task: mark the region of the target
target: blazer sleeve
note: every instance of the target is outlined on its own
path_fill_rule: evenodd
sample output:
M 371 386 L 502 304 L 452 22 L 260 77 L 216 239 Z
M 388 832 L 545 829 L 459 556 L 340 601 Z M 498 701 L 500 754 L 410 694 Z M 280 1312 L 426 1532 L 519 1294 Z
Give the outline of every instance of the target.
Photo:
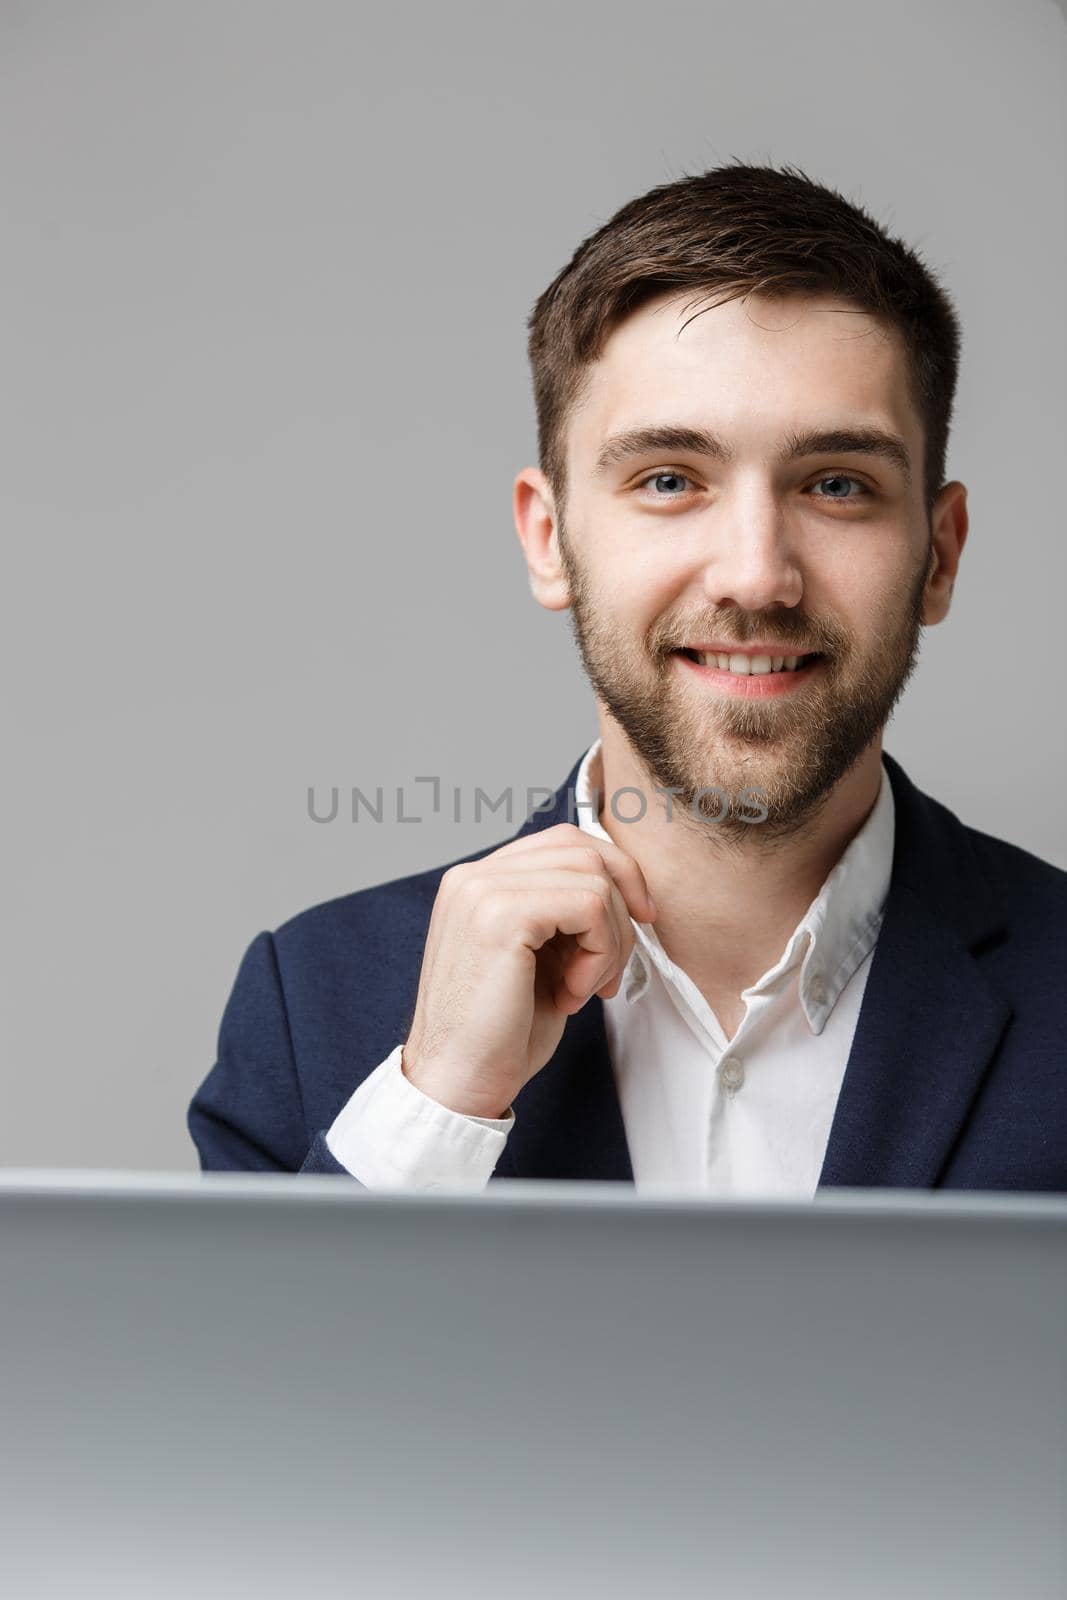
M 273 937 L 264 931 L 255 938 L 244 955 L 218 1030 L 217 1061 L 195 1094 L 187 1114 L 187 1125 L 204 1171 L 246 1171 L 342 1174 L 352 1183 L 359 1183 L 330 1153 L 323 1128 L 309 1138 Z

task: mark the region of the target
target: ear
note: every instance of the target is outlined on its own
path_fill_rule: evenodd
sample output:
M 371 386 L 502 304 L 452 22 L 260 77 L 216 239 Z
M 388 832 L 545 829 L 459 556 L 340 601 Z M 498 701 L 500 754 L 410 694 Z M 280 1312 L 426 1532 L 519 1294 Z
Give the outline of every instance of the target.
M 513 511 L 516 530 L 526 558 L 531 590 L 539 604 L 551 610 L 565 610 L 571 605 L 571 596 L 560 555 L 554 499 L 545 475 L 535 467 L 522 469 L 515 480 L 513 492 Z
M 931 549 L 928 575 L 923 593 L 922 620 L 924 625 L 937 624 L 947 615 L 960 558 L 969 528 L 966 502 L 967 490 L 961 482 L 953 481 L 942 488 L 934 504 L 931 514 Z

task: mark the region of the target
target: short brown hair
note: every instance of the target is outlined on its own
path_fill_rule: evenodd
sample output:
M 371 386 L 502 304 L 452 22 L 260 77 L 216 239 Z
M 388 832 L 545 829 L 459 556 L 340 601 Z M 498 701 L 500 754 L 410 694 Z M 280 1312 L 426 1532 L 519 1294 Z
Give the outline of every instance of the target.
M 645 302 L 673 290 L 726 291 L 717 303 L 749 293 L 827 292 L 842 297 L 900 330 L 905 344 L 912 399 L 923 426 L 926 517 L 945 478 L 945 460 L 958 371 L 961 333 L 953 303 L 917 253 L 879 227 L 866 211 L 792 167 L 751 166 L 735 162 L 656 187 L 626 204 L 584 241 L 535 304 L 528 321 L 540 464 L 562 512 L 566 494 L 565 424 L 583 390 L 589 365 L 598 358 L 612 330 Z

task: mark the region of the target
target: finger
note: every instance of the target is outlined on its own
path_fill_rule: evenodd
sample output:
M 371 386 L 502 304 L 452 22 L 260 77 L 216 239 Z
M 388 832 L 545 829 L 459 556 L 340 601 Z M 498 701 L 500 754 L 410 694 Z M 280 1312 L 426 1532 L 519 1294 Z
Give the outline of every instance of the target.
M 518 933 L 536 957 L 539 975 L 550 977 L 553 1003 L 567 1014 L 580 1008 L 597 989 L 622 971 L 636 940 L 627 908 L 615 883 L 608 877 L 595 878 L 585 872 L 552 870 L 550 874 L 509 873 L 506 879 L 499 875 L 477 903 L 476 915 L 493 945 Z
M 492 861 L 533 853 L 547 853 L 564 847 L 596 850 L 617 884 L 635 920 L 645 922 L 655 920 L 657 909 L 639 864 L 613 841 L 600 839 L 570 824 L 560 824 L 539 834 L 512 841 L 493 854 Z
M 532 948 L 539 949 L 551 940 L 562 943 L 558 936 L 571 936 L 569 955 L 598 954 L 608 958 L 634 942 L 634 932 L 627 905 L 610 874 L 547 864 L 543 867 L 502 870 L 477 885 L 470 885 L 468 893 L 478 892 L 475 910 L 490 921 L 494 933 L 519 929 Z
M 505 871 L 510 878 L 516 871 L 528 872 L 539 878 L 542 873 L 552 870 L 581 873 L 613 885 L 622 897 L 628 920 L 632 913 L 621 884 L 602 853 L 587 841 L 581 844 L 561 845 L 556 848 L 507 857 L 494 865 L 488 876 L 492 882 Z
M 553 1002 L 567 1013 L 579 1009 L 597 989 L 621 973 L 637 940 L 626 902 L 611 876 L 602 870 L 551 867 L 546 865 L 515 867 L 480 880 L 466 879 L 466 893 L 476 895 L 472 911 L 486 938 L 494 945 L 508 942 L 517 932 L 538 959 L 539 970 L 550 968 L 553 975 Z
M 577 935 L 577 948 L 565 957 L 563 963 L 563 985 L 568 992 L 583 1002 L 606 985 L 616 984 L 620 980 L 636 941 L 628 911 L 617 888 L 613 883 L 610 914 L 617 937 L 614 949 L 605 954 L 598 928 Z

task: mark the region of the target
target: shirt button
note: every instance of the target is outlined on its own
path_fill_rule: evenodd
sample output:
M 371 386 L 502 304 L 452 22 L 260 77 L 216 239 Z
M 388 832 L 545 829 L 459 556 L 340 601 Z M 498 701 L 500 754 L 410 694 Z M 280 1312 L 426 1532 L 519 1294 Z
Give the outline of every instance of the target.
M 826 1001 L 828 991 L 822 976 L 814 975 L 809 984 L 809 995 L 813 1004 L 822 1006 Z
M 727 1092 L 732 1093 L 741 1087 L 744 1081 L 744 1069 L 740 1060 L 735 1056 L 728 1056 L 722 1059 L 719 1069 L 720 1082 Z

